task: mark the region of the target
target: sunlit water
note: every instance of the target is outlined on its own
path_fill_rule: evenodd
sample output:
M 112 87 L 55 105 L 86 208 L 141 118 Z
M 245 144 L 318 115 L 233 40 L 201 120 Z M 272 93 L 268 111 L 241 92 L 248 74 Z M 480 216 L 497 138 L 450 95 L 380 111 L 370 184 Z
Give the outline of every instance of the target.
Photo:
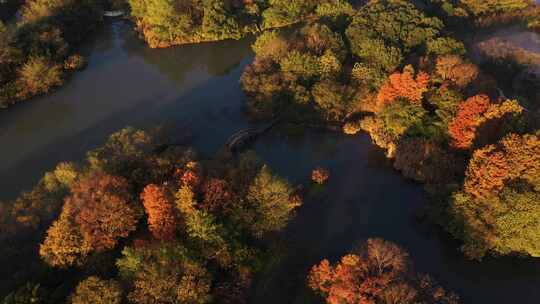
M 102 144 L 109 134 L 127 125 L 147 127 L 166 122 L 172 122 L 191 128 L 196 149 L 209 156 L 220 147 L 231 133 L 250 125 L 243 111 L 244 97 L 238 81 L 243 69 L 252 59 L 249 40 L 179 47 L 163 50 L 150 50 L 138 41 L 128 25 L 121 21 L 106 26 L 84 49 L 90 60 L 88 68 L 71 79 L 67 85 L 51 95 L 33 100 L 0 114 L 0 198 L 13 198 L 21 190 L 30 188 L 45 170 L 51 169 L 60 160 L 82 160 L 86 151 Z M 305 182 L 316 165 L 330 168 L 331 178 L 321 198 L 306 203 L 299 210 L 297 216 L 284 233 L 290 252 L 282 263 L 263 280 L 257 282 L 251 303 L 317 303 L 305 286 L 305 276 L 310 267 L 325 257 L 335 260 L 367 237 L 380 237 L 396 242 L 410 252 L 418 271 L 431 274 L 446 287 L 460 293 L 464 303 L 537 303 L 540 298 L 540 263 L 530 260 L 508 259 L 488 259 L 480 263 L 466 261 L 457 250 L 458 244 L 433 227 L 417 223 L 414 218 L 415 211 L 426 202 L 421 186 L 405 180 L 392 169 L 382 152 L 375 148 L 365 134 L 352 137 L 334 133 L 321 133 L 313 131 L 302 136 L 292 137 L 274 133 L 260 139 L 253 148 L 279 174 L 285 176 L 293 183 Z

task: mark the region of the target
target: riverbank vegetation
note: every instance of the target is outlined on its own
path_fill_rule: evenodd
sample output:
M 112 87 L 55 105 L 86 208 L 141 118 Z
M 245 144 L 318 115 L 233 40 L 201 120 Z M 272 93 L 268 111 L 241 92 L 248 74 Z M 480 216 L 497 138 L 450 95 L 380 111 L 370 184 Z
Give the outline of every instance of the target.
M 539 248 L 534 231 L 540 230 L 540 214 L 536 214 L 540 175 L 540 152 L 538 144 L 538 107 L 534 87 L 522 90 L 522 94 L 511 100 L 502 93 L 501 77 L 472 63 L 465 46 L 450 30 L 458 30 L 444 24 L 438 17 L 431 17 L 433 8 L 423 11 L 406 1 L 370 1 L 353 13 L 347 12 L 332 18 L 322 18 L 288 34 L 272 31 L 262 34 L 252 46 L 257 58 L 245 70 L 241 81 L 248 98 L 248 109 L 253 117 L 266 119 L 279 117 L 285 121 L 316 122 L 329 125 L 341 125 L 345 133 L 350 134 L 363 130 L 369 133 L 374 143 L 386 150 L 388 157 L 394 159 L 394 166 L 407 177 L 423 182 L 434 200 L 429 209 L 434 218 L 456 237 L 464 241 L 463 250 L 468 257 L 480 259 L 487 253 L 539 256 Z M 464 10 L 471 25 L 487 26 L 491 16 L 521 16 L 534 5 L 529 1 L 462 1 L 458 9 Z M 451 10 L 443 1 L 438 1 L 447 10 Z
M 445 0 L 425 0 L 426 4 L 436 8 L 437 15 L 447 21 L 455 25 L 461 22 L 472 23 L 473 25 L 481 27 L 487 27 L 518 22 L 526 23 L 538 17 L 540 13 L 540 8 L 534 0 L 476 0 L 455 1 Z
M 197 0 L 178 2 L 166 0 L 153 0 L 149 1 L 135 0 L 129 0 L 132 16 L 135 20 L 139 30 L 150 47 L 155 48 L 166 47 L 174 45 L 231 39 L 239 39 L 250 33 L 256 33 L 266 29 L 288 26 L 308 19 L 323 15 L 332 14 L 339 10 L 352 10 L 351 5 L 345 0 L 327 0 L 321 1 L 307 0 L 294 0 L 290 1 L 276 0 L 249 1 L 213 0 Z
M 20 242 L 10 243 L 14 238 L 34 241 L 40 237 L 39 254 L 44 264 L 36 262 L 39 271 L 28 266 L 19 270 L 18 277 L 28 276 L 29 284 L 7 297 L 4 303 L 29 303 L 30 297 L 36 296 L 40 303 L 63 303 L 67 292 L 73 291 L 67 302 L 78 303 L 123 303 L 127 299 L 131 303 L 215 303 L 245 303 L 247 291 L 255 275 L 274 259 L 275 232 L 284 228 L 302 202 L 292 186 L 249 152 L 234 158 L 226 157 L 204 160 L 199 158 L 190 147 L 161 145 L 152 133 L 127 128 L 112 135 L 104 146 L 88 153 L 86 161 L 80 164 L 62 163 L 53 171 L 46 174 L 36 187 L 13 202 L 3 203 L 2 234 L 2 262 L 17 258 L 23 250 Z M 27 293 L 28 288 L 38 288 L 39 292 Z
M 0 108 L 4 108 L 35 96 L 47 93 L 63 83 L 70 72 L 81 68 L 85 64 L 81 64 L 75 48 L 86 36 L 98 26 L 101 19 L 102 1 L 94 0 L 77 1 L 59 0 L 52 1 L 38 0 L 31 0 L 24 3 L 20 9 L 19 20 L 10 19 L 5 23 L 0 22 Z M 8 1 L 7 5 L 14 1 Z

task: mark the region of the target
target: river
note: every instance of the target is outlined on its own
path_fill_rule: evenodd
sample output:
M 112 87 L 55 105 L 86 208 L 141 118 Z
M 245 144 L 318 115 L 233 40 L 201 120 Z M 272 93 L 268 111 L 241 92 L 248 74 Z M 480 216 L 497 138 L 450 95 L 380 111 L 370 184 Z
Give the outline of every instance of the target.
M 46 170 L 51 170 L 58 161 L 82 159 L 86 151 L 102 144 L 111 133 L 127 125 L 144 128 L 168 122 L 187 127 L 192 131 L 194 146 L 205 155 L 212 155 L 235 131 L 251 126 L 243 111 L 244 97 L 239 84 L 239 78 L 243 69 L 253 58 L 249 45 L 252 39 L 155 50 L 148 49 L 136 36 L 128 24 L 118 20 L 108 24 L 82 48 L 89 61 L 88 69 L 73 76 L 66 85 L 53 94 L 24 103 L 0 114 L 0 143 L 2 159 L 0 166 L 0 199 L 13 198 L 21 190 L 30 188 Z M 327 257 L 334 261 L 367 237 L 381 237 L 397 243 L 409 251 L 418 271 L 431 274 L 444 286 L 459 293 L 465 303 L 537 303 L 540 298 L 540 262 L 525 259 L 489 258 L 481 262 L 466 261 L 458 250 L 458 244 L 434 227 L 416 222 L 414 216 L 419 207 L 426 203 L 421 185 L 406 180 L 394 171 L 382 152 L 372 145 L 367 135 L 347 136 L 339 134 L 311 131 L 298 137 L 273 132 L 257 141 L 253 148 L 278 173 L 294 183 L 305 182 L 314 166 L 324 166 L 330 169 L 331 177 L 322 197 L 305 203 L 284 233 L 290 253 L 275 270 L 256 285 L 251 303 L 316 303 L 305 286 L 305 276 L 310 266 Z

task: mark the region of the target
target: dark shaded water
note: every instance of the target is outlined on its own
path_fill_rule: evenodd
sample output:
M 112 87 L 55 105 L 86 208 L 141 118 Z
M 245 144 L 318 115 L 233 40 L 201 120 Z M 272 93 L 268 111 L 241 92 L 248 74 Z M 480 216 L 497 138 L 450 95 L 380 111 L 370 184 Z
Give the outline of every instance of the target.
M 74 76 L 67 85 L 54 94 L 15 107 L 11 110 L 0 114 L 0 198 L 13 198 L 20 190 L 30 188 L 44 171 L 53 168 L 58 161 L 82 159 L 86 151 L 102 144 L 109 134 L 125 126 L 148 127 L 168 121 L 187 126 L 193 131 L 195 148 L 209 155 L 218 149 L 232 133 L 250 125 L 242 110 L 244 99 L 238 80 L 244 67 L 252 58 L 249 40 L 181 47 L 163 50 L 150 50 L 138 41 L 127 24 L 116 22 L 105 27 L 84 50 L 89 57 L 89 69 Z M 252 303 L 314 303 L 313 299 L 305 287 L 305 276 L 310 266 L 325 258 L 336 259 L 367 237 L 382 237 L 400 244 L 410 252 L 418 271 L 430 273 L 445 286 L 458 292 L 466 303 L 537 303 L 540 298 L 540 265 L 538 261 L 511 259 L 488 259 L 480 263 L 466 261 L 457 250 L 458 245 L 435 228 L 415 222 L 413 213 L 425 202 L 421 186 L 405 180 L 392 170 L 382 152 L 375 148 L 365 134 L 352 137 L 333 133 L 309 132 L 303 136 L 291 137 L 271 133 L 253 145 L 258 154 L 280 174 L 297 183 L 305 182 L 313 167 L 322 165 L 331 169 L 331 178 L 322 199 L 306 202 L 285 233 L 289 248 L 289 255 L 268 277 L 257 285 Z

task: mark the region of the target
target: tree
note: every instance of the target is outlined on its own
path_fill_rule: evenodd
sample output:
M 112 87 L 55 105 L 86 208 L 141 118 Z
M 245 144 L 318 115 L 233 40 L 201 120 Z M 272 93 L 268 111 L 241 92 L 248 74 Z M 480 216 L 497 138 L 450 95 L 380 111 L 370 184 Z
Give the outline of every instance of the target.
M 515 131 L 520 129 L 520 119 L 523 109 L 516 100 L 507 100 L 497 103 L 491 103 L 489 99 L 486 95 L 478 95 L 469 98 L 464 102 L 459 105 L 457 113 L 454 119 L 448 124 L 448 132 L 450 136 L 452 146 L 457 149 L 469 149 L 478 141 L 489 142 L 489 139 L 498 139 L 510 132 Z
M 269 8 L 263 12 L 263 27 L 266 28 L 280 27 L 295 23 L 301 20 L 314 11 L 317 1 L 311 0 L 293 0 L 289 1 L 283 0 L 269 0 Z
M 27 23 L 34 22 L 44 19 L 53 15 L 55 11 L 65 6 L 69 3 L 69 0 L 31 0 L 26 2 L 22 9 L 22 20 Z
M 311 91 L 314 100 L 319 108 L 324 119 L 331 121 L 341 121 L 349 114 L 353 113 L 357 106 L 357 101 L 355 98 L 355 91 L 347 85 L 343 85 L 333 80 L 327 79 L 328 80 L 323 80 L 313 86 Z
M 479 72 L 477 67 L 473 64 L 463 62 L 462 58 L 456 55 L 449 55 L 445 56 L 437 57 L 436 66 L 436 73 L 444 80 L 450 81 L 452 83 L 461 88 L 465 87 L 470 83 L 477 78 Z
M 425 276 L 415 274 L 408 271 L 410 262 L 407 252 L 394 243 L 380 239 L 368 239 L 364 244 L 352 253 L 346 255 L 334 266 L 326 259 L 312 268 L 308 276 L 308 284 L 311 289 L 321 294 L 328 304 L 373 304 L 377 303 L 386 304 L 410 304 L 414 303 L 445 304 L 457 304 L 457 297 L 452 293 L 447 293 L 432 280 Z M 439 289 L 438 295 L 434 295 L 433 289 Z
M 64 267 L 75 265 L 80 265 L 84 263 L 87 256 L 92 250 L 91 244 L 86 241 L 77 226 L 73 221 L 72 216 L 73 218 L 71 206 L 65 204 L 59 219 L 54 222 L 47 232 L 46 238 L 40 246 L 39 253 L 42 259 L 51 266 Z
M 118 304 L 122 303 L 122 290 L 120 284 L 114 280 L 104 280 L 94 276 L 90 276 L 79 283 L 70 298 L 72 304 Z
M 49 92 L 51 88 L 62 84 L 62 71 L 60 66 L 52 63 L 46 57 L 31 57 L 22 67 L 19 72 L 19 84 L 22 96 L 32 96 Z
M 66 198 L 65 205 L 72 207 L 74 214 L 74 221 L 80 228 L 80 232 L 87 243 L 95 250 L 99 251 L 114 248 L 119 238 L 127 237 L 131 231 L 135 231 L 138 216 L 132 204 L 132 200 L 127 182 L 124 178 L 108 175 L 99 171 L 93 172 L 83 178 L 71 188 L 71 195 Z
M 390 242 L 385 241 L 381 239 L 368 239 L 364 245 L 356 252 L 344 256 L 336 266 L 332 266 L 327 260 L 323 260 L 320 264 L 313 267 L 308 276 L 308 284 L 314 290 L 322 293 L 328 304 L 338 304 L 375 303 L 380 296 L 384 296 L 383 291 L 389 288 L 393 282 L 403 281 L 406 275 L 408 260 L 408 254 L 398 246 Z
M 451 214 L 453 219 L 452 232 L 465 241 L 464 250 L 469 257 L 480 258 L 489 251 L 499 254 L 521 253 L 540 257 L 540 250 L 537 230 L 540 229 L 540 208 L 538 201 L 540 194 L 540 141 L 536 135 L 522 135 L 510 134 L 495 145 L 489 145 L 475 151 L 467 167 L 463 190 L 454 194 L 451 203 Z
M 466 173 L 466 177 L 464 183 L 464 190 L 468 193 L 476 197 L 486 197 L 499 191 L 504 187 L 505 183 L 517 179 L 525 180 L 536 185 L 540 180 L 540 139 L 534 135 L 527 135 L 521 136 L 514 134 L 510 134 L 499 142 L 497 145 L 489 145 L 475 151 L 469 163 Z
M 250 204 L 251 212 L 253 212 L 253 222 L 250 223 L 250 228 L 255 235 L 260 236 L 265 232 L 278 231 L 282 229 L 288 222 L 292 215 L 293 210 L 299 206 L 299 203 L 291 199 L 293 190 L 289 183 L 277 176 L 273 174 L 267 166 L 263 166 L 249 187 L 247 195 L 247 199 Z
M 382 58 L 397 53 L 396 48 L 407 53 L 413 48 L 420 46 L 427 41 L 436 37 L 443 26 L 442 22 L 438 19 L 425 16 L 421 11 L 417 10 L 413 4 L 407 1 L 397 0 L 390 1 L 371 1 L 360 9 L 354 17 L 346 32 L 351 45 L 351 49 L 353 53 L 361 58 L 376 62 L 377 55 Z M 397 66 L 394 59 L 392 64 L 381 64 L 390 72 L 388 68 Z M 379 52 L 378 55 L 375 51 L 384 51 L 386 48 L 387 52 Z M 398 58 L 395 54 L 393 58 Z
M 444 56 L 445 55 L 465 55 L 466 51 L 464 44 L 460 41 L 455 40 L 454 38 L 448 37 L 438 37 L 427 42 L 427 54 L 430 55 Z
M 229 185 L 226 180 L 217 178 L 209 178 L 203 185 L 203 195 L 202 208 L 211 212 L 228 212 L 231 207 L 233 198 L 233 194 L 231 190 Z
M 154 184 L 147 185 L 141 194 L 141 199 L 148 215 L 148 220 L 149 228 L 155 238 L 161 240 L 170 240 L 174 238 L 178 223 L 176 217 L 173 204 L 166 188 L 162 186 L 158 186 Z
M 474 141 L 476 133 L 476 130 L 480 124 L 480 116 L 488 110 L 490 103 L 489 97 L 485 95 L 476 95 L 459 104 L 458 111 L 455 118 L 448 124 L 448 132 L 451 138 L 451 144 L 454 148 L 461 149 L 466 149 L 470 148 Z
M 279 59 L 285 56 L 288 50 L 288 44 L 286 40 L 282 37 L 281 37 L 277 31 L 266 31 L 259 36 L 258 36 L 255 42 L 252 46 L 252 48 L 256 55 L 260 58 L 270 58 L 275 61 L 279 61 Z
M 381 87 L 377 96 L 377 101 L 378 107 L 382 109 L 386 105 L 394 101 L 398 98 L 403 98 L 414 104 L 420 105 L 422 101 L 423 94 L 427 91 L 430 79 L 429 75 L 424 72 L 419 72 L 414 78 L 414 71 L 410 71 L 409 69 L 404 69 L 403 73 L 396 72 L 390 75 L 386 83 Z
M 134 303 L 144 304 L 157 303 L 179 303 L 200 304 L 209 303 L 211 299 L 210 292 L 212 280 L 210 274 L 200 263 L 190 258 L 188 250 L 180 245 L 174 243 L 151 244 L 125 248 L 122 253 L 123 257 L 116 262 L 123 277 L 132 280 L 134 289 L 127 297 Z

